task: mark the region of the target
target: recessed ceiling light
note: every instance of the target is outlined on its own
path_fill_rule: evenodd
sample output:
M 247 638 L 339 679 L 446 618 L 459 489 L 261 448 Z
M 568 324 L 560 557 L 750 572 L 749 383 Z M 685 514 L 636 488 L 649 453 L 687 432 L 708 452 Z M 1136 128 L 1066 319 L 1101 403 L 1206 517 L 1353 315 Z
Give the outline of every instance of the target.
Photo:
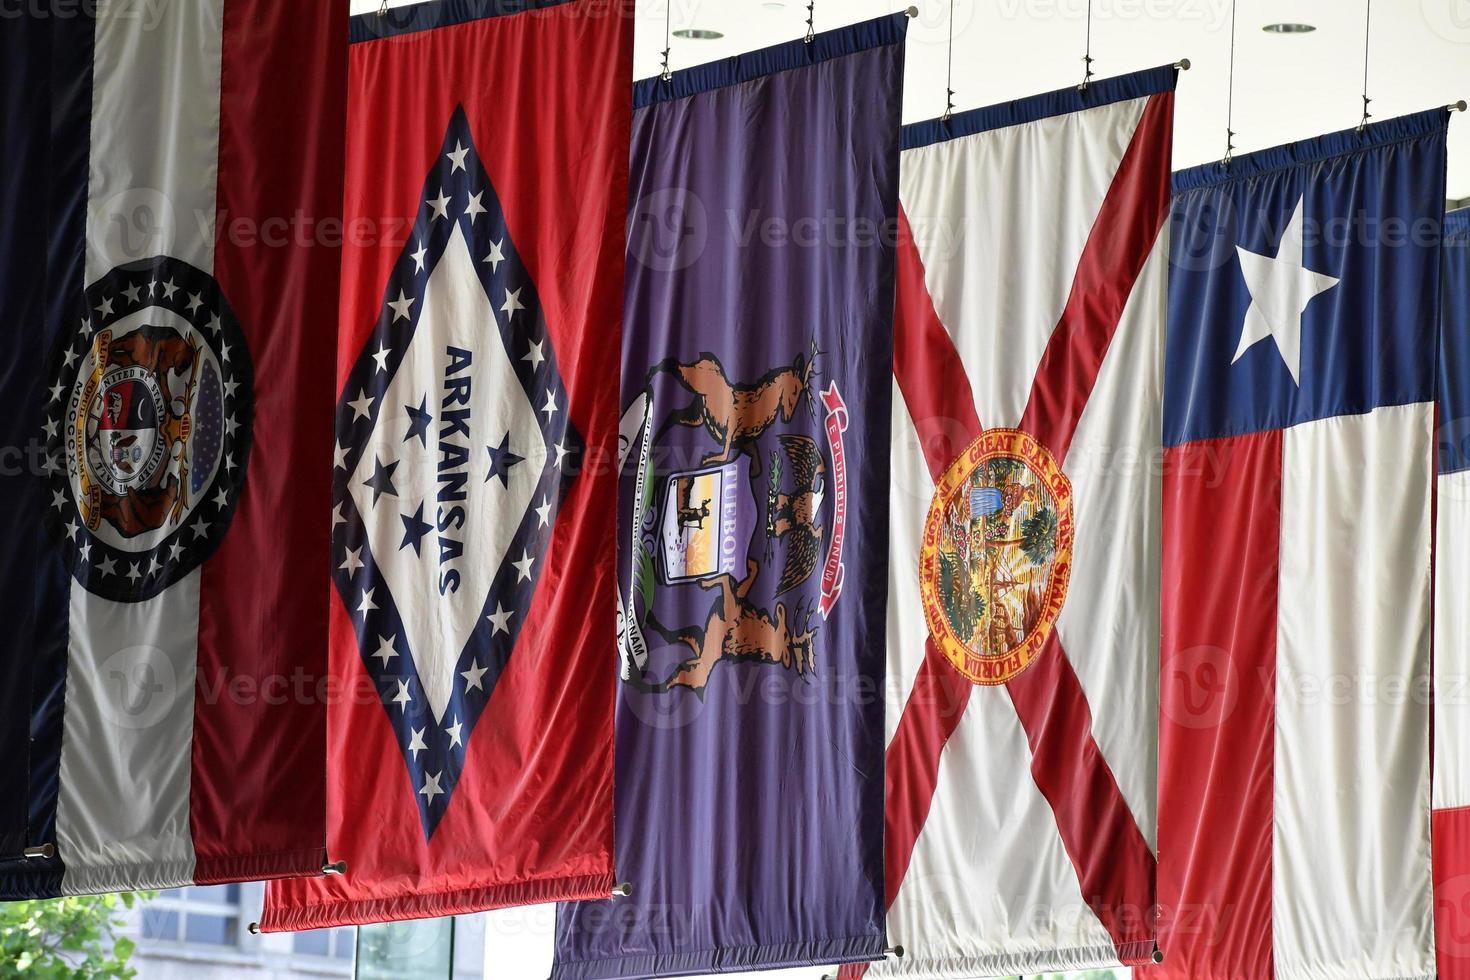
M 1265 25 L 1262 30 L 1269 33 L 1286 34 L 1296 34 L 1309 33 L 1317 30 L 1314 25 L 1302 23 L 1277 23 Z
M 675 30 L 672 35 L 681 39 L 698 40 L 714 40 L 724 38 L 724 33 L 713 30 L 693 28 Z
M 784 10 L 787 5 L 785 0 L 767 0 L 762 4 L 766 9 L 777 10 Z

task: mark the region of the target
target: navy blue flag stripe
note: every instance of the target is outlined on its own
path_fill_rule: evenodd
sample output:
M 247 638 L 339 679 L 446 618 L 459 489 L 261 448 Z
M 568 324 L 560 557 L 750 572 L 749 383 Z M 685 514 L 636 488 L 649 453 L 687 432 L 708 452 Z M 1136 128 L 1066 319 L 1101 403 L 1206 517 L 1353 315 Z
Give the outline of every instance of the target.
M 1444 229 L 1444 300 L 1440 363 L 1440 438 L 1438 454 L 1439 472 L 1447 474 L 1470 469 L 1470 207 L 1446 214 Z
M 0 232 L 0 250 L 7 273 L 4 296 L 12 297 L 10 270 L 24 271 L 43 298 L 35 302 L 36 317 L 6 315 L 10 349 L 30 355 L 16 359 L 2 386 L 13 400 L 4 417 L 4 447 L 22 447 L 21 473 L 3 476 L 3 512 L 14 528 L 4 539 L 15 543 L 0 562 L 0 589 L 19 600 L 0 662 L 0 690 L 7 691 L 21 722 L 0 729 L 0 754 L 10 762 L 2 778 L 4 805 L 25 807 L 24 847 L 55 842 L 62 718 L 66 684 L 69 578 L 60 553 L 48 539 L 43 518 L 47 503 L 40 471 L 47 463 L 28 450 L 39 445 L 47 375 L 46 363 L 84 285 L 85 228 L 88 181 L 94 21 L 87 8 L 70 17 L 21 17 L 4 34 L 25 48 L 25 57 L 0 57 L 0 103 L 7 118 L 17 119 L 39 142 L 30 143 L 22 164 L 30 180 L 19 181 L 26 203 L 15 213 L 25 225 Z M 7 846 L 0 855 L 0 899 L 51 898 L 60 894 L 63 871 L 61 859 L 23 859 Z
M 574 0 L 425 0 L 421 2 L 389 8 L 381 14 L 375 11 L 350 17 L 349 41 L 354 44 L 467 23 L 472 21 L 558 6 Z M 610 8 L 607 16 L 617 15 L 617 8 Z

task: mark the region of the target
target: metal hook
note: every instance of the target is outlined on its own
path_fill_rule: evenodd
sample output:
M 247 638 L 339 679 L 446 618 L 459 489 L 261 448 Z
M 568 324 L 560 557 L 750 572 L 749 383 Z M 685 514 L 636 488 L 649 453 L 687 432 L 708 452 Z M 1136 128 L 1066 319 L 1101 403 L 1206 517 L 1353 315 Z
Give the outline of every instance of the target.
M 389 8 L 389 4 L 388 0 L 381 0 L 380 6 L 377 12 L 378 17 L 383 17 L 387 15 Z
M 1089 55 L 1085 55 L 1083 59 L 1085 66 L 1084 80 L 1077 87 L 1079 92 L 1086 92 L 1095 73 L 1092 71 L 1092 64 L 1096 60 Z
M 611 893 L 613 897 L 630 897 L 633 892 L 633 885 L 629 882 L 622 882 L 614 885 Z
M 1372 100 L 1366 94 L 1361 97 L 1363 104 L 1363 111 L 1361 119 L 1356 131 L 1361 135 L 1365 130 L 1372 115 L 1369 110 L 1369 106 Z
M 808 18 L 807 19 L 807 31 L 804 40 L 809 44 L 813 42 L 815 37 L 814 22 L 814 16 L 815 0 L 811 0 L 807 5 Z
M 26 848 L 22 854 L 23 858 L 28 859 L 50 859 L 55 857 L 56 851 L 54 844 L 50 843 L 40 845 Z

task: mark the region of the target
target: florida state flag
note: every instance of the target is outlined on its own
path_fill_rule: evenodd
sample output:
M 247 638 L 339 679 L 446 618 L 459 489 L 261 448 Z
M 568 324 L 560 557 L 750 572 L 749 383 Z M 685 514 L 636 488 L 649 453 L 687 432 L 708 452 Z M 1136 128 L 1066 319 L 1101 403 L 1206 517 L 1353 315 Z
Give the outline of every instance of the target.
M 1153 954 L 1155 740 L 1160 480 L 1150 461 L 1160 452 L 1161 360 L 1166 298 L 1168 185 L 1175 71 L 1166 67 L 904 128 L 901 197 L 906 233 L 899 249 L 895 368 L 903 399 L 895 406 L 887 682 L 905 699 L 887 718 L 886 881 L 888 939 L 907 953 L 870 967 L 872 976 L 927 978 L 990 976 L 1137 963 Z
M 617 424 L 616 386 L 606 383 L 619 351 L 633 22 L 600 2 L 523 4 L 425 3 L 352 19 L 346 223 L 375 233 L 346 243 L 341 307 L 332 537 L 331 669 L 346 695 L 329 712 L 329 854 L 349 864 L 347 875 L 271 888 L 262 927 L 295 929 L 464 912 L 610 893 L 613 673 L 608 660 L 615 628 L 612 527 L 617 490 L 610 464 Z

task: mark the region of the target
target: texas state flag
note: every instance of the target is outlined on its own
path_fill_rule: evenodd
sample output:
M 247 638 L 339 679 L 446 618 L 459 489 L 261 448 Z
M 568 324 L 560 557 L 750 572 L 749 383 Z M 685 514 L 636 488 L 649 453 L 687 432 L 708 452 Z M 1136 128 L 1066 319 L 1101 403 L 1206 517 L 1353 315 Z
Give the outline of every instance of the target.
M 328 854 L 347 863 L 346 875 L 271 888 L 262 928 L 295 929 L 466 912 L 513 904 L 609 895 L 612 885 L 612 759 L 615 476 L 610 465 L 617 424 L 617 391 L 609 370 L 618 360 L 631 94 L 631 20 L 597 2 L 466 3 L 443 0 L 353 17 L 348 79 L 347 225 L 339 335 L 333 487 L 331 666 L 343 696 L 329 706 Z
M 1440 224 L 1445 194 L 1445 111 L 1384 122 L 1176 174 L 1166 382 L 1159 879 L 1161 965 L 1146 975 L 1194 980 L 1264 980 L 1275 977 L 1429 978 L 1435 975 L 1430 856 L 1430 701 L 1426 695 L 1431 659 Z

